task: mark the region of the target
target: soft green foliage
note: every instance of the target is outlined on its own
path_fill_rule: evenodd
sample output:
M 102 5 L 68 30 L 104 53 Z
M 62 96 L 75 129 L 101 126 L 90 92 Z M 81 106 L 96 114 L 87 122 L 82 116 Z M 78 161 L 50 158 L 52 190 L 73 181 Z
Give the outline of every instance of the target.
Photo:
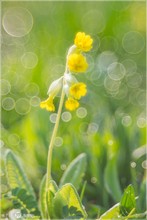
M 119 203 L 115 205 L 113 207 L 107 211 L 101 216 L 99 220 L 113 219 L 117 219 L 119 215 Z
M 40 187 L 39 200 L 39 204 L 41 212 L 41 214 L 42 218 L 46 218 L 46 187 L 45 189 L 46 185 L 46 176 L 45 174 L 41 182 Z
M 130 184 L 125 191 L 121 199 L 120 204 L 120 212 L 122 216 L 126 216 L 135 211 L 136 207 L 136 205 L 135 196 L 134 189 Z
M 137 214 L 136 205 L 135 195 L 133 186 L 131 185 L 129 185 L 125 190 L 121 199 L 120 203 L 118 203 L 112 207 L 112 208 L 107 211 L 101 216 L 99 220 L 116 219 L 124 220 L 131 219 L 141 218 L 145 218 L 146 213 L 141 213 Z
M 78 194 L 74 186 L 70 183 L 64 185 L 60 188 L 58 189 L 57 185 L 56 185 L 55 181 L 51 180 L 48 183 L 48 188 L 46 192 L 46 175 L 45 175 L 42 180 L 41 184 L 40 193 L 40 206 L 42 217 L 43 219 L 48 217 L 48 215 L 51 219 L 56 218 L 61 218 L 63 219 L 68 217 L 69 218 L 78 218 L 82 219 L 87 215 L 83 207 Z M 78 159 L 86 155 L 79 155 Z M 76 166 L 78 170 L 78 168 L 80 167 Z M 79 174 L 79 179 L 80 177 L 80 172 Z M 77 178 L 78 180 L 78 175 Z M 69 181 L 70 182 L 70 178 Z
M 10 196 L 8 193 L 7 197 L 11 199 L 13 202 L 14 208 L 19 209 L 20 209 L 22 214 L 32 214 L 35 216 L 39 216 L 40 214 L 34 191 L 31 184 L 28 179 L 23 169 L 15 155 L 9 149 L 6 154 L 6 159 L 5 161 L 6 165 L 6 169 L 8 181 L 10 188 L 11 192 Z
M 23 214 L 33 214 L 35 216 L 40 216 L 40 213 L 38 209 L 37 203 L 35 199 L 32 195 L 29 195 L 26 189 L 22 188 L 15 188 L 10 192 L 12 192 L 11 199 L 13 200 L 14 208 L 16 209 L 20 209 L 23 216 Z
M 82 153 L 71 162 L 64 173 L 60 181 L 60 182 L 59 186 L 61 187 L 62 186 L 66 183 L 70 183 L 69 182 L 74 185 L 77 190 L 80 186 L 80 184 L 84 175 L 86 168 L 87 163 L 86 162 L 86 154 L 84 153 Z
M 56 185 L 55 181 L 51 180 L 48 183 L 48 187 L 46 192 L 46 174 L 42 180 L 40 190 L 40 207 L 41 211 L 42 219 L 46 219 L 48 218 L 52 219 L 56 218 L 61 219 L 83 219 L 87 218 L 87 214 L 82 204 L 78 193 L 75 188 L 71 183 L 68 183 L 62 186 L 58 189 L 57 185 Z M 25 187 L 29 187 L 31 186 L 22 168 L 19 164 L 17 160 L 15 155 L 9 150 L 6 155 L 6 165 L 8 177 L 8 181 L 11 187 L 11 195 L 8 194 L 7 197 L 11 199 L 13 203 L 15 209 L 20 209 L 22 215 L 26 214 L 32 214 L 34 218 L 38 218 L 36 217 L 41 215 L 38 209 L 38 205 L 33 193 L 32 195 Z M 111 219 L 121 219 L 119 220 L 136 218 L 145 217 L 145 213 L 138 213 L 136 209 L 136 203 L 134 189 L 132 185 L 129 185 L 125 190 L 121 199 L 120 202 L 115 205 L 110 209 L 100 216 L 100 220 Z M 83 157 L 85 158 L 85 154 L 80 154 L 70 165 L 73 168 L 71 164 L 76 164 L 76 170 L 82 165 L 79 163 L 74 163 Z M 14 168 L 16 169 L 17 177 L 12 178 L 12 174 L 10 175 Z M 78 180 L 78 174 L 80 178 L 82 173 L 78 172 L 77 178 Z M 68 181 L 70 182 L 70 176 L 69 174 Z M 111 166 L 111 169 L 106 172 L 113 170 Z M 109 187 L 113 186 L 112 182 Z M 115 180 L 115 176 L 111 175 Z M 21 181 L 22 187 L 21 189 L 20 181 Z M 19 182 L 15 180 L 18 178 Z M 69 170 L 73 172 L 73 170 L 67 169 Z M 11 181 L 9 181 L 9 176 L 10 178 Z
M 117 168 L 116 163 L 117 165 L 116 158 L 114 157 L 112 158 L 110 158 L 105 169 L 104 177 L 105 183 L 106 188 L 111 195 L 117 203 L 120 199 L 122 194 L 120 185 L 118 175 Z
M 68 183 L 61 187 L 62 188 L 58 190 L 53 199 L 54 213 L 55 217 L 61 219 L 85 219 L 87 216 L 85 209 L 83 207 L 79 197 L 76 190 L 73 185 Z
M 147 200 L 145 196 L 147 192 L 146 193 L 147 189 L 147 186 L 146 173 L 140 187 L 140 191 L 139 198 L 137 200 L 137 207 L 140 213 L 141 212 L 146 210 L 146 206 Z
M 27 190 L 28 194 L 32 195 L 35 199 L 35 194 L 30 182 L 27 177 L 22 167 L 18 161 L 15 155 L 9 150 L 6 155 L 6 168 L 8 180 L 9 185 L 11 189 L 19 188 Z
M 46 192 L 46 175 L 45 175 L 42 180 L 40 190 L 40 207 L 43 220 L 45 218 L 47 218 L 47 216 L 53 217 L 53 203 L 52 201 L 54 196 L 58 189 L 57 185 L 56 185 L 55 181 L 51 180 L 50 180 L 48 184 L 48 188 Z
M 76 75 L 77 79 L 87 84 L 87 95 L 81 99 L 80 108 L 73 112 L 69 112 L 63 107 L 58 133 L 53 152 L 52 171 L 52 178 L 59 185 L 62 177 L 66 174 L 70 162 L 84 152 L 87 158 L 87 164 L 84 177 L 83 181 L 87 182 L 84 192 L 82 201 L 86 209 L 89 219 L 95 219 L 104 213 L 111 214 L 110 209 L 116 211 L 115 204 L 120 202 L 124 189 L 131 183 L 137 196 L 135 213 L 128 218 L 137 219 L 144 219 L 146 208 L 146 107 L 145 99 L 146 95 L 146 50 L 145 46 L 146 36 L 146 1 L 15 1 L 1 1 L 1 11 L 2 25 L 1 30 L 2 40 L 1 51 L 2 55 L 1 62 L 1 100 L 2 105 L 1 116 L 1 137 L 0 144 L 2 164 L 1 169 L 2 212 L 0 219 L 8 218 L 9 213 L 14 207 L 10 199 L 3 196 L 12 189 L 23 187 L 29 194 L 34 196 L 34 191 L 38 200 L 39 197 L 41 179 L 46 174 L 46 167 L 48 147 L 54 124 L 53 120 L 55 115 L 39 108 L 39 102 L 47 98 L 47 93 L 50 83 L 63 75 L 66 61 L 66 55 L 68 47 L 73 44 L 74 35 L 80 30 L 93 36 L 94 46 L 87 58 L 90 65 L 86 74 Z M 10 16 L 9 10 L 14 9 L 18 10 L 23 8 L 30 13 L 32 21 L 25 13 L 23 19 L 19 19 L 20 14 Z M 28 27 L 25 23 L 33 25 L 29 33 L 22 37 L 17 37 L 9 34 L 8 30 L 17 33 Z M 13 153 L 17 155 L 17 160 L 10 154 L 9 170 L 5 169 L 4 162 L 7 149 L 11 149 Z M 73 184 L 80 195 L 82 190 L 82 183 L 77 186 Z M 57 112 L 60 97 L 54 99 Z M 113 69 L 115 62 L 120 63 L 120 69 Z M 74 211 L 72 207 L 69 212 L 65 206 L 65 213 Z M 20 21 L 22 25 L 19 30 L 18 25 Z M 81 176 L 76 180 L 81 183 Z M 34 190 L 29 186 L 31 181 Z M 26 173 L 30 182 L 26 181 Z M 73 177 L 76 172 L 77 168 L 73 171 Z M 121 216 L 124 220 L 128 216 Z M 24 168 L 20 169 L 21 162 Z M 25 175 L 21 173 L 25 170 Z
M 53 205 L 53 201 L 54 197 L 58 190 L 58 188 L 55 182 L 56 181 L 50 180 L 48 184 L 48 190 L 46 195 L 47 197 L 47 210 L 48 210 L 47 212 L 50 217 L 53 218 L 54 214 L 54 209 L 55 209 Z

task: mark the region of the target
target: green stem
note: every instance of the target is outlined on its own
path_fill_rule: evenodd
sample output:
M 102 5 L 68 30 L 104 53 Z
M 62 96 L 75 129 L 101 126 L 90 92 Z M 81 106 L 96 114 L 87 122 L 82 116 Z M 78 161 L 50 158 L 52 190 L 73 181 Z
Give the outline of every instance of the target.
M 60 101 L 58 110 L 57 115 L 56 121 L 53 131 L 50 143 L 48 152 L 47 167 L 47 173 L 46 186 L 48 186 L 48 182 L 51 178 L 51 169 L 52 157 L 52 153 L 54 145 L 54 143 L 56 136 L 59 124 L 61 113 L 64 100 L 65 93 L 64 92 L 62 88 L 62 91 Z
M 64 98 L 65 94 L 63 88 L 62 90 L 59 106 L 57 114 L 56 122 L 55 124 L 51 138 L 51 140 L 49 146 L 48 152 L 47 165 L 47 169 L 46 184 L 46 193 L 48 190 L 48 186 L 49 180 L 51 180 L 52 179 L 51 174 L 52 159 L 52 155 L 53 151 L 54 143 L 56 136 L 59 125 L 60 118 L 63 104 L 64 100 Z M 47 203 L 46 205 L 46 209 L 48 216 L 48 220 L 49 218 L 49 214 L 47 210 Z

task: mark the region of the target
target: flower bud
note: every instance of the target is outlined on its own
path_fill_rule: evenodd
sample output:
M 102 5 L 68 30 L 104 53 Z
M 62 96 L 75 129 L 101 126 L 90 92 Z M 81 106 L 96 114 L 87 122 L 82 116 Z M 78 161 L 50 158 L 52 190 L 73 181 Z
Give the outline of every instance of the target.
M 68 73 L 69 74 L 65 73 L 64 76 L 65 81 L 70 84 L 77 83 L 78 81 L 77 80 L 72 74 Z
M 60 77 L 60 78 L 52 82 L 48 90 L 47 94 L 53 97 L 54 98 L 59 92 L 62 87 L 63 83 L 63 77 Z

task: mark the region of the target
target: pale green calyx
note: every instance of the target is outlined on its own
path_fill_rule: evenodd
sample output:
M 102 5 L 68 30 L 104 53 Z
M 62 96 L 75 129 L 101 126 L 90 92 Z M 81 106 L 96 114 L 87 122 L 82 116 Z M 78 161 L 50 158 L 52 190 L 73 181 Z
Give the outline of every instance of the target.
M 58 79 L 52 82 L 48 90 L 47 94 L 53 97 L 54 98 L 59 92 L 62 87 L 63 83 L 63 76 Z
M 76 52 L 77 51 L 77 47 L 74 45 L 72 45 L 69 49 L 67 54 L 67 58 L 68 60 L 68 56 L 71 55 L 71 54 Z
M 71 84 L 79 82 L 77 80 L 72 74 L 68 73 L 69 74 L 65 73 L 64 76 L 64 78 L 65 82 Z
M 69 94 L 69 90 L 70 86 L 66 83 L 67 84 L 64 84 L 63 88 L 65 93 L 68 98 Z

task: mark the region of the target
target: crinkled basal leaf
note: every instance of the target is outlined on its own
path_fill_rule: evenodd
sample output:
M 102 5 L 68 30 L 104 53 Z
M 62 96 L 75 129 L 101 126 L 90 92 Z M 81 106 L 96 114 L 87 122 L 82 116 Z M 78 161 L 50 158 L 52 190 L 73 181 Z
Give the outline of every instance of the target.
M 45 175 L 42 180 L 40 190 L 40 207 L 43 220 L 44 219 L 48 218 L 46 217 L 47 212 L 50 217 L 50 219 L 53 215 L 52 210 L 53 209 L 52 206 L 52 200 L 54 196 L 58 189 L 57 185 L 56 185 L 55 181 L 51 180 L 49 181 L 48 186 L 48 190 L 46 194 L 46 175 Z M 47 203 L 47 208 L 46 206 Z
M 87 216 L 87 214 L 81 202 L 78 194 L 76 190 L 72 184 L 69 183 L 62 186 L 62 188 L 58 190 L 53 199 L 53 205 L 54 213 L 54 217 L 58 219 L 85 219 Z
M 100 215 L 102 216 L 98 219 L 101 220 L 116 219 L 119 218 L 119 203 L 118 203 L 115 205 L 107 211 L 102 215 Z
M 107 190 L 111 195 L 116 202 L 119 202 L 121 198 L 122 193 L 121 190 L 118 176 L 116 163 L 116 159 L 114 158 L 113 158 L 109 160 L 106 167 L 104 174 L 105 185 Z
M 11 189 L 18 188 L 22 188 L 27 190 L 27 192 L 35 198 L 35 194 L 30 182 L 29 181 L 22 167 L 18 161 L 15 155 L 9 150 L 6 155 L 6 169 L 8 180 L 9 185 Z
M 123 195 L 121 199 L 120 206 L 120 213 L 122 216 L 126 216 L 134 210 L 135 212 L 136 205 L 135 196 L 134 189 L 132 185 L 129 185 L 125 190 Z
M 82 180 L 82 178 L 84 175 L 86 168 L 87 163 L 86 159 L 86 155 L 87 154 L 83 153 L 81 154 L 72 161 L 64 173 L 60 181 L 59 187 L 60 185 L 60 187 L 65 184 L 70 182 L 72 184 L 77 188 L 75 189 L 78 189 Z
M 12 193 L 11 197 L 13 201 L 14 208 L 19 209 L 21 210 L 21 214 L 23 215 L 27 214 L 31 214 L 36 216 L 40 216 L 40 213 L 38 209 L 37 203 L 34 197 L 27 192 L 26 189 L 18 188 L 19 187 L 12 189 L 11 193 Z

